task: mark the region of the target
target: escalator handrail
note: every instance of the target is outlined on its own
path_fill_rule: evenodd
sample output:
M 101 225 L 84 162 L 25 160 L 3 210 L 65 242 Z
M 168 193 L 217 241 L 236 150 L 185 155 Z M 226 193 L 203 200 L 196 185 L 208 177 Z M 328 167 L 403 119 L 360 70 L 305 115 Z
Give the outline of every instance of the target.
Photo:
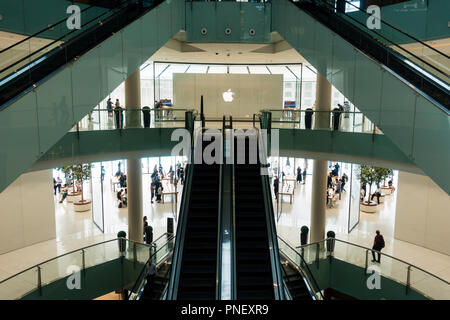
M 40 30 L 33 34 L 28 36 L 25 38 L 1 50 L 0 49 L 0 54 L 9 50 L 31 39 L 36 37 L 40 34 L 44 32 L 52 29 L 59 24 L 67 21 L 68 17 L 67 16 L 63 19 L 57 22 L 50 25 L 45 28 Z M 79 11 L 81 13 L 85 12 L 94 7 L 96 7 L 95 5 L 91 5 Z M 67 33 L 68 34 L 71 32 Z
M 397 27 L 386 21 L 380 18 L 376 18 L 376 19 L 399 32 L 424 46 L 440 55 L 444 56 L 449 59 L 450 59 L 450 57 L 443 52 L 440 51 L 425 43 L 412 35 L 411 35 Z M 365 11 L 361 8 L 357 6 L 353 3 L 348 1 L 349 0 L 344 0 L 346 3 L 355 8 L 359 11 L 370 17 L 371 15 Z M 365 25 L 366 29 L 367 29 L 376 33 L 376 32 L 370 29 L 366 26 Z M 346 12 L 340 12 L 342 13 L 348 16 Z M 411 53 L 406 50 L 408 53 Z M 397 45 L 398 47 L 398 44 L 394 44 Z
M 141 289 L 145 282 L 145 277 L 143 277 L 141 281 L 138 280 L 141 279 L 141 278 L 146 269 L 148 264 L 148 259 L 147 261 L 142 268 L 141 272 L 139 272 L 139 276 L 137 277 L 132 289 L 131 290 L 129 295 L 128 296 L 128 300 L 130 300 L 131 295 L 135 292 L 140 293 Z M 168 239 L 166 243 L 162 245 L 162 246 L 151 255 L 152 261 L 152 263 L 155 257 L 156 257 L 156 253 L 157 253 L 161 250 L 171 241 L 173 241 L 174 236 L 171 234 Z M 155 264 L 159 264 L 165 260 L 166 256 L 170 255 L 171 251 L 170 252 L 166 252 L 168 253 L 162 257 L 161 261 L 155 261 Z M 166 235 L 169 233 L 164 233 L 163 235 L 156 240 L 151 243 L 155 243 L 159 238 Z M 136 291 L 137 286 L 139 286 L 137 290 Z
M 414 66 L 415 64 L 384 44 L 377 40 L 373 35 L 366 33 L 349 21 L 338 15 L 334 15 L 343 23 L 348 24 L 348 28 L 352 28 L 356 31 L 360 32 L 362 36 L 366 36 L 367 41 L 372 41 L 372 45 L 385 49 L 387 53 L 386 57 L 391 57 L 391 60 L 403 69 L 392 68 L 392 62 L 388 65 L 369 51 L 358 49 L 364 54 L 383 66 L 388 71 L 392 72 L 402 81 L 407 83 L 412 89 L 417 91 L 425 98 L 429 100 L 441 110 L 448 113 L 449 109 L 448 103 L 449 91 L 439 83 L 446 84 L 445 80 L 439 78 L 426 71 L 421 72 Z M 350 43 L 353 47 L 357 48 L 357 46 L 339 32 L 333 29 L 333 26 L 336 21 L 325 21 L 323 17 L 318 18 L 312 7 L 305 7 L 300 4 L 306 4 L 306 0 L 301 0 L 297 2 L 290 0 L 293 5 L 295 5 L 323 25 L 332 30 L 346 41 Z M 316 10 L 325 10 L 330 14 L 330 10 L 322 6 L 315 5 Z M 420 81 L 401 72 L 405 71 L 417 77 Z M 428 87 L 433 87 L 437 92 L 435 95 Z M 312 3 L 308 1 L 307 3 L 311 5 Z M 438 94 L 441 93 L 442 97 Z
M 220 168 L 219 179 L 218 212 L 217 236 L 217 243 L 216 266 L 216 300 L 221 300 L 221 279 L 222 279 L 221 275 L 222 255 L 222 234 L 223 226 L 222 211 L 223 195 L 224 169 L 223 171 L 224 150 L 225 142 L 224 144 L 225 121 L 225 116 L 223 116 L 222 127 L 222 133 L 221 137 L 222 141 L 222 164 L 219 164 Z
M 272 199 L 268 177 L 268 176 L 260 173 L 260 176 L 262 185 L 263 197 L 267 227 L 269 246 L 271 248 L 270 252 L 270 256 L 272 269 L 272 273 L 274 284 L 274 292 L 276 300 L 285 300 L 285 292 L 283 278 L 281 268 L 278 244 L 275 224 L 274 209 L 273 211 Z M 260 148 L 264 147 L 262 143 L 259 143 L 260 139 L 259 130 L 257 130 L 258 137 L 258 144 Z M 259 153 L 266 156 L 266 149 Z
M 79 31 L 78 29 L 74 29 L 68 32 L 51 42 L 44 46 L 39 48 L 39 49 L 32 52 L 28 55 L 22 58 L 7 66 L 0 70 L 0 74 L 5 71 L 34 55 L 56 43 L 72 33 Z M 112 11 L 119 9 L 123 6 L 121 5 L 118 7 L 112 8 L 108 10 L 88 21 L 80 26 L 83 27 L 88 25 L 92 22 Z M 10 49 L 31 38 L 35 37 L 35 34 L 1 51 L 0 50 L 0 54 Z M 54 26 L 51 26 L 39 31 L 36 35 L 49 29 Z M 39 58 L 37 58 L 29 63 L 31 64 Z M 5 79 L 11 75 L 9 74 L 4 77 Z M 67 20 L 67 19 L 59 22 L 63 22 Z M 28 66 L 24 66 L 21 68 L 25 68 Z M 62 47 L 65 45 L 63 43 Z
M 319 294 L 321 299 L 324 300 L 324 297 L 320 289 L 320 287 L 315 278 L 308 265 L 301 254 L 297 253 L 299 252 L 291 246 L 283 239 L 279 236 L 278 235 L 278 240 L 284 242 L 282 243 L 288 247 L 299 256 L 303 264 L 306 268 L 307 272 L 310 276 L 304 273 L 301 266 L 297 266 L 295 262 L 290 259 L 289 258 L 286 254 L 284 254 L 287 259 L 293 264 L 299 268 L 299 269 L 302 273 L 303 278 L 307 281 L 307 284 L 311 293 L 312 293 L 317 300 L 317 296 L 312 289 L 315 286 L 316 289 L 318 294 Z M 313 283 L 310 282 L 312 281 Z
M 402 47 L 397 43 L 385 36 L 379 33 L 374 30 L 369 28 L 363 23 L 351 16 L 344 12 L 338 12 L 344 15 L 355 22 L 364 27 L 364 28 L 389 42 L 401 50 L 409 54 L 437 71 L 448 78 L 450 76 L 446 72 L 441 70 L 437 67 L 417 56 L 411 52 Z M 450 60 L 450 57 L 443 53 L 424 43 L 418 39 L 414 37 L 394 26 L 386 22 L 379 18 L 378 20 L 392 28 L 400 32 L 406 36 L 426 47 L 432 50 L 438 54 Z M 346 0 L 343 1 L 350 4 L 356 8 L 361 12 L 369 16 L 371 16 L 367 12 L 358 7 L 357 7 Z M 334 9 L 331 4 L 326 1 L 322 0 L 321 4 L 322 3 L 327 6 Z
M 133 292 L 137 292 L 139 293 L 142 287 L 142 286 L 145 282 L 145 278 L 142 278 L 141 282 L 140 280 L 142 276 L 145 271 L 148 264 L 148 260 L 144 265 L 136 280 L 135 284 L 133 286 L 128 296 L 128 300 L 130 300 L 130 298 Z M 157 252 L 158 252 L 164 248 L 169 242 L 173 240 L 174 237 L 173 234 L 165 233 L 152 242 L 152 244 L 157 242 L 157 240 L 158 240 L 164 236 L 169 235 L 167 242 L 158 249 L 151 255 L 152 261 L 153 261 L 156 256 Z M 140 285 L 139 286 L 138 290 L 134 291 L 138 285 Z M 163 257 L 164 258 L 169 254 L 171 253 L 169 251 L 168 254 Z M 155 263 L 159 263 L 156 260 Z M 164 260 L 162 258 L 161 262 Z M 148 248 L 151 249 L 151 248 L 152 247 Z
M 184 247 L 184 240 L 186 233 L 188 213 L 192 189 L 192 180 L 194 168 L 194 145 L 196 140 L 194 127 L 196 115 L 193 118 L 194 126 L 193 124 L 190 131 L 191 137 L 191 152 L 189 156 L 185 174 L 185 182 L 182 193 L 182 197 L 179 214 L 179 221 L 177 227 L 176 237 L 172 262 L 172 268 L 167 291 L 167 300 L 176 300 L 177 293 L 178 291 L 179 277 L 181 270 L 182 255 Z
M 194 167 L 194 164 L 189 163 L 187 166 L 186 171 L 185 183 L 183 188 L 182 197 L 180 208 L 179 221 L 177 227 L 176 237 L 175 244 L 173 252 L 172 265 L 172 271 L 170 277 L 168 290 L 167 297 L 168 300 L 176 300 L 177 293 L 178 289 L 179 277 L 181 271 L 181 267 L 182 257 L 184 246 L 184 240 L 186 232 L 189 206 L 192 188 L 192 179 Z
M 23 70 L 28 68 L 30 73 L 37 75 L 34 80 L 29 76 L 21 80 L 23 83 L 19 91 L 12 90 L 16 84 L 10 82 L 16 79 L 15 73 L 8 75 L 3 78 L 3 82 L 7 80 L 2 86 L 7 90 L 11 89 L 12 93 L 6 94 L 0 92 L 1 101 L 0 102 L 0 111 L 8 107 L 15 100 L 28 92 L 33 88 L 41 83 L 51 75 L 63 68 L 76 59 L 88 52 L 116 32 L 118 27 L 122 29 L 137 19 L 141 17 L 162 3 L 164 0 L 156 0 L 149 6 L 141 9 L 131 18 L 127 20 L 121 19 L 124 14 L 123 10 L 132 6 L 138 6 L 135 8 L 140 8 L 136 2 L 127 0 L 127 2 L 122 2 L 125 6 L 105 19 L 102 24 L 97 23 L 68 41 L 53 49 L 49 53 L 43 57 L 36 59 L 29 64 L 20 69 Z M 105 27 L 107 23 L 113 33 L 107 32 L 110 29 L 103 29 L 105 30 L 98 39 L 98 27 Z M 56 59 L 61 59 L 54 65 L 48 64 L 48 58 L 50 55 Z M 70 57 L 67 56 L 67 48 L 70 46 L 78 49 L 71 51 Z M 83 41 L 87 42 L 85 46 L 79 46 Z M 51 71 L 45 70 L 51 65 Z M 83 37 L 90 37 L 96 40 L 88 39 Z M 106 12 L 118 9 L 114 8 Z M 44 71 L 39 73 L 40 68 Z M 17 76 L 21 76 L 18 72 Z

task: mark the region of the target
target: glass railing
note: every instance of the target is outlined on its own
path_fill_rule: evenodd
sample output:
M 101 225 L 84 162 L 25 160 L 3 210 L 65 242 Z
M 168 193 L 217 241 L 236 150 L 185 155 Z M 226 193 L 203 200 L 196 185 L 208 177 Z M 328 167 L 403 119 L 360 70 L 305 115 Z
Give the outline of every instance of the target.
M 79 29 L 69 30 L 67 26 L 67 15 L 64 17 L 33 34 L 0 51 L 0 80 L 11 74 L 18 71 L 24 66 L 32 62 L 50 52 L 64 43 L 75 37 L 89 28 L 95 25 L 119 9 L 115 8 L 110 9 L 93 6 L 90 6 L 80 10 L 80 19 L 83 23 Z
M 151 253 L 156 255 L 157 259 L 161 257 L 163 250 L 158 250 L 158 247 L 170 249 L 170 245 L 161 244 L 168 239 L 162 237 L 154 241 L 157 247 L 136 242 L 122 238 L 113 239 L 72 251 L 41 263 L 25 270 L 4 280 L 0 281 L 0 300 L 7 300 L 20 299 L 37 290 L 42 294 L 42 290 L 48 285 L 56 281 L 72 275 L 79 272 L 83 273 L 86 269 L 121 258 L 121 257 L 139 264 L 146 264 Z M 129 283 L 123 283 L 124 287 Z M 135 283 L 134 278 L 132 282 Z
M 323 300 L 324 298 L 321 291 L 320 287 L 315 279 L 313 274 L 309 268 L 308 262 L 307 264 L 302 256 L 292 247 L 285 241 L 280 237 L 278 237 L 278 244 L 280 252 L 293 264 L 302 275 L 306 282 L 309 291 L 312 297 L 317 300 Z
M 35 85 L 51 73 L 66 64 L 75 60 L 107 38 L 150 9 L 162 2 L 162 0 L 117 0 L 111 8 L 102 8 L 94 6 L 90 6 L 81 10 L 81 17 L 80 28 L 69 29 L 67 25 L 68 16 L 31 35 L 0 51 L 0 106 L 17 95 Z
M 170 276 L 171 267 L 162 275 L 160 271 L 160 267 L 162 263 L 169 263 L 171 262 L 166 260 L 168 259 L 173 250 L 175 238 L 173 234 L 165 233 L 160 237 L 152 243 L 151 254 L 152 263 L 154 263 L 157 268 L 157 276 L 168 280 Z M 145 271 L 148 264 L 148 260 L 144 265 L 133 287 L 130 291 L 128 298 L 130 300 L 137 300 L 141 295 L 143 291 L 146 284 L 146 275 Z
M 321 260 L 325 259 L 330 256 L 334 258 L 362 268 L 366 271 L 372 269 L 378 272 L 383 277 L 388 278 L 404 285 L 407 290 L 413 289 L 424 296 L 430 299 L 446 300 L 450 299 L 450 283 L 422 269 L 404 261 L 381 252 L 380 263 L 373 263 L 372 251 L 378 259 L 378 252 L 374 250 L 338 239 L 329 238 L 319 242 L 297 247 L 297 250 L 304 259 L 305 262 L 313 268 L 314 264 L 319 264 Z
M 263 110 L 262 113 L 271 113 L 271 118 L 263 120 L 263 125 L 267 126 L 268 125 L 267 121 L 271 121 L 271 128 L 286 129 L 300 129 L 325 130 L 360 133 L 383 134 L 381 130 L 374 125 L 371 121 L 360 112 L 334 111 L 295 110 Z M 320 120 L 321 126 L 318 125 L 319 117 L 326 120 L 324 121 Z
M 191 122 L 191 116 L 185 113 L 192 113 L 196 112 L 192 110 L 171 108 L 159 109 L 125 108 L 108 110 L 106 109 L 95 109 L 87 115 L 73 127 L 70 131 L 83 131 L 106 130 L 110 130 L 134 128 L 184 128 L 186 124 L 186 120 Z
M 371 15 L 354 3 L 345 0 L 347 6 L 355 10 L 352 14 L 337 11 L 338 14 L 362 30 L 369 33 L 378 40 L 388 46 L 420 68 L 428 72 L 447 83 L 447 87 L 450 80 L 449 76 L 450 70 L 450 58 L 446 54 L 427 44 L 382 19 L 375 19 L 381 25 L 376 29 L 370 29 L 367 27 L 368 19 Z M 405 46 L 401 45 L 405 43 L 414 43 L 421 48 L 417 50 L 407 50 Z
M 349 7 L 354 8 L 354 12 L 347 12 L 336 8 L 336 0 L 290 0 L 312 15 L 318 20 L 330 28 L 359 49 L 393 71 L 408 82 L 439 103 L 440 107 L 448 110 L 449 103 L 450 77 L 450 57 L 444 53 L 412 36 L 380 18 L 375 18 L 355 4 L 349 1 L 344 2 Z M 414 43 L 420 46 L 420 50 L 408 50 L 404 43 Z M 380 28 L 374 28 L 367 26 L 369 18 L 378 23 Z

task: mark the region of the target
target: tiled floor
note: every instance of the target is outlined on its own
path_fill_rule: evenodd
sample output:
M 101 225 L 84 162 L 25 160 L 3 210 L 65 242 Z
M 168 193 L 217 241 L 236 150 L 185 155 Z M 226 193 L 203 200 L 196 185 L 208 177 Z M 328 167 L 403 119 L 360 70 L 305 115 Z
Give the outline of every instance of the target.
M 0 256 L 0 280 L 4 279 L 25 269 L 64 253 L 106 240 L 115 238 L 119 230 L 127 230 L 127 209 L 118 209 L 112 192 L 106 192 L 105 203 L 105 233 L 103 233 L 93 224 L 91 211 L 81 213 L 73 211 L 73 205 L 68 203 L 60 204 L 55 199 L 56 213 L 57 238 L 4 254 Z M 394 239 L 395 205 L 396 195 L 389 196 L 377 214 L 369 214 L 361 213 L 360 223 L 349 235 L 347 231 L 348 196 L 345 192 L 342 199 L 338 201 L 335 208 L 327 209 L 327 215 L 326 230 L 335 230 L 337 238 L 367 247 L 371 247 L 375 230 L 380 229 L 385 237 L 386 247 L 383 252 L 415 265 L 437 275 L 450 282 L 450 257 L 406 242 Z M 282 214 L 277 224 L 278 235 L 284 239 L 292 246 L 299 246 L 300 226 L 309 225 L 311 202 L 311 176 L 307 175 L 306 185 L 297 185 L 293 202 L 290 206 L 287 196 L 284 200 L 282 207 Z M 178 212 L 178 208 L 174 208 L 171 201 L 164 204 L 150 203 L 149 180 L 148 175 L 144 175 L 143 181 L 144 199 L 144 212 L 154 229 L 154 240 L 165 232 L 167 217 L 174 217 L 173 211 Z M 177 199 L 179 207 L 181 198 L 181 189 Z

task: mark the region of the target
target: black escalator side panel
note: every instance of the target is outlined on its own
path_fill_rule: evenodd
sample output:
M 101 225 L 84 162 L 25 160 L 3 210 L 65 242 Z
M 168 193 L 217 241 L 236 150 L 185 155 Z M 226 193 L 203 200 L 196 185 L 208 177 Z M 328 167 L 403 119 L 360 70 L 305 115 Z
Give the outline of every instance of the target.
M 383 65 L 387 67 L 406 80 L 418 89 L 439 103 L 445 109 L 450 110 L 450 96 L 448 90 L 432 80 L 426 77 L 407 63 L 405 62 L 403 57 L 371 35 L 365 32 L 345 19 L 331 11 L 322 5 L 306 2 L 295 2 L 297 6 L 330 29 L 335 32 L 348 42 Z
M 187 221 L 182 258 L 182 262 L 178 287 L 177 300 L 216 300 L 216 278 L 217 258 L 219 193 L 220 173 L 220 166 L 217 164 L 210 165 L 202 164 L 194 164 L 193 169 L 192 186 Z
M 262 181 L 260 174 L 260 163 L 256 164 L 235 164 L 235 214 L 236 271 L 237 299 L 242 300 L 258 299 L 273 300 L 274 294 L 273 279 L 271 265 L 265 207 L 264 208 Z M 248 154 L 249 144 L 248 139 L 246 139 L 246 162 L 248 162 Z

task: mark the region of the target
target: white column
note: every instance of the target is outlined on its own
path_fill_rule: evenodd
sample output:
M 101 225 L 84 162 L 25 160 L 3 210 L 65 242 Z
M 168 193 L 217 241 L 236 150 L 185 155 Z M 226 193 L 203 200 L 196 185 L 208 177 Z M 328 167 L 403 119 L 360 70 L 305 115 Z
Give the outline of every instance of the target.
M 323 240 L 325 237 L 326 213 L 326 207 L 327 167 L 328 161 L 322 160 L 314 160 L 314 164 L 312 182 L 312 203 L 311 210 L 310 233 L 310 243 Z M 316 92 L 316 104 L 315 111 L 331 111 L 331 84 L 318 71 L 317 75 Z M 315 129 L 319 129 L 321 128 L 328 129 L 330 126 L 330 112 L 319 112 L 315 114 Z
M 143 205 L 142 182 L 142 171 L 141 160 L 138 158 L 129 158 L 127 161 L 127 175 L 128 209 L 128 237 L 130 240 L 142 242 L 143 240 Z M 127 114 L 126 117 L 126 127 L 140 127 L 141 119 L 141 113 L 139 110 L 141 105 L 140 70 L 137 70 L 125 80 L 125 105 Z M 136 111 L 130 112 L 130 109 L 136 109 Z

